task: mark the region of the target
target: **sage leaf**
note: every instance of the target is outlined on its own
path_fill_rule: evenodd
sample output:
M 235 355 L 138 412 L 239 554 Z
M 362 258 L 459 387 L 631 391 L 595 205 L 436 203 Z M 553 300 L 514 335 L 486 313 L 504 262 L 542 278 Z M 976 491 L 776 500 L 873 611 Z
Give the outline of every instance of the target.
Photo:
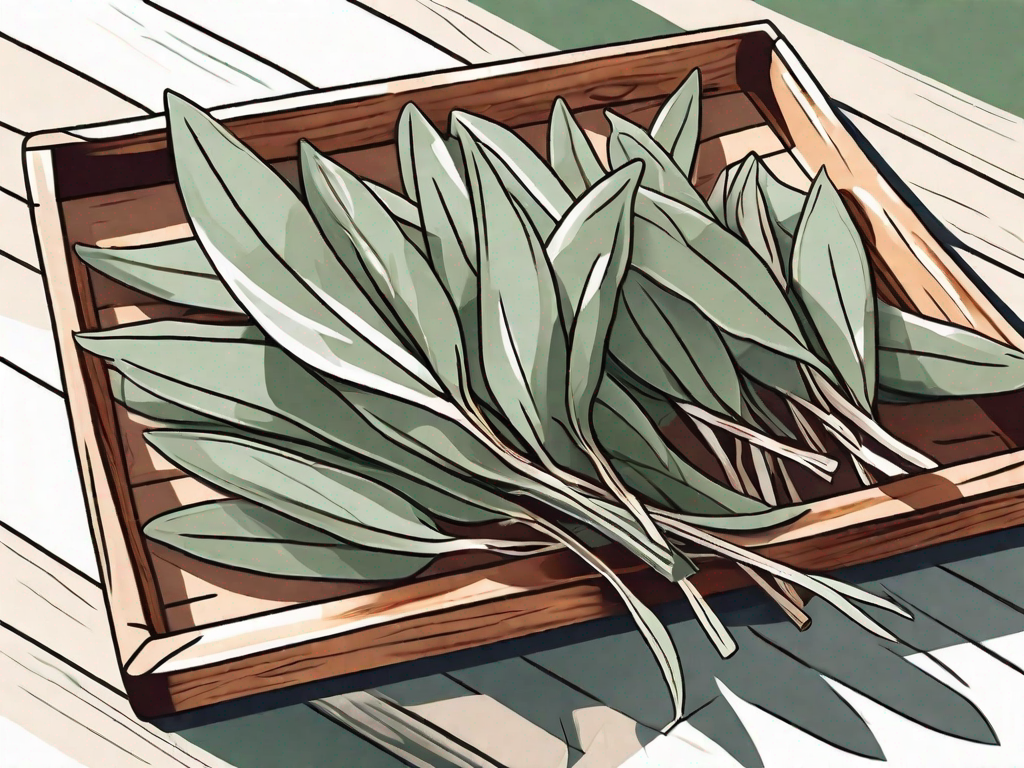
M 312 434 L 299 432 L 288 440 L 262 433 L 243 420 L 236 427 L 158 397 L 116 371 L 111 371 L 111 381 L 115 398 L 130 410 L 158 422 L 205 431 L 222 431 L 234 434 L 239 441 L 249 440 L 258 445 L 269 446 L 301 455 L 327 465 L 335 466 L 374 480 L 418 501 L 435 517 L 462 524 L 474 524 L 502 520 L 523 515 L 525 511 L 520 505 L 486 487 L 453 474 L 435 474 L 432 483 L 424 482 L 362 458 Z
M 116 370 L 109 370 L 109 377 L 113 399 L 131 412 L 160 423 L 178 425 L 200 425 L 206 427 L 219 423 L 217 421 L 197 412 L 165 400 L 156 396 Z
M 459 140 L 467 170 L 467 174 L 471 175 L 471 156 L 480 154 L 483 148 L 489 152 L 494 173 L 505 191 L 524 211 L 543 240 L 547 239 L 572 203 L 572 197 L 548 165 L 529 144 L 508 128 L 487 119 L 457 110 L 452 112 L 450 122 L 452 135 Z
M 376 284 L 381 268 L 378 264 L 366 265 L 365 252 L 373 248 L 350 230 L 351 216 L 346 210 L 344 196 L 349 190 L 343 189 L 338 166 L 319 153 L 311 143 L 301 139 L 299 143 L 299 159 L 301 186 L 308 206 L 319 229 L 335 255 L 366 297 L 408 350 L 415 349 L 413 339 L 391 300 Z M 386 213 L 380 214 L 384 204 L 366 188 L 362 186 L 359 202 L 361 216 L 363 206 L 372 214 L 378 214 L 373 226 L 383 226 L 383 219 L 387 219 L 387 232 L 393 236 L 399 225 Z M 358 204 L 353 200 L 348 200 L 351 208 Z M 403 246 L 410 241 L 402 237 Z M 371 199 L 376 205 L 367 204 Z
M 720 224 L 728 226 L 726 203 L 733 180 L 742 163 L 734 163 L 725 167 L 720 173 L 707 199 L 707 204 L 714 217 Z
M 274 510 L 353 545 L 391 552 L 431 557 L 462 548 L 457 539 L 440 531 L 424 509 L 386 486 L 335 467 L 320 463 L 271 447 L 213 433 L 154 430 L 145 435 L 147 442 L 175 465 L 232 496 L 238 496 Z
M 708 216 L 655 192 L 642 189 L 637 198 L 634 237 L 633 269 L 673 295 L 689 302 L 724 332 L 759 344 L 820 369 L 828 367 L 810 351 L 788 299 L 763 262 L 733 235 Z
M 744 375 L 768 388 L 784 394 L 792 394 L 808 401 L 812 400 L 798 362 L 794 359 L 778 353 L 758 344 L 726 334 L 724 338 L 732 359 Z
M 468 405 L 470 398 L 467 388 L 466 356 L 459 321 L 450 298 L 424 256 L 404 234 L 382 203 L 357 177 L 317 152 L 311 144 L 303 143 L 300 148 L 304 186 L 309 204 L 323 232 L 337 253 L 354 251 L 354 263 L 346 264 L 354 275 L 360 274 L 369 283 L 362 288 L 378 297 L 375 304 L 395 316 L 448 394 L 458 402 Z
M 202 561 L 238 570 L 264 575 L 315 580 L 376 581 L 410 578 L 429 565 L 431 558 L 417 555 L 405 555 L 353 546 L 272 510 L 245 500 L 224 500 L 181 508 L 154 518 L 145 525 L 144 532 L 150 539 Z
M 440 387 L 431 371 L 405 347 L 394 329 L 376 309 L 322 237 L 309 211 L 280 176 L 199 108 L 169 93 L 167 99 L 171 135 L 182 200 L 202 248 L 236 299 L 261 328 L 298 359 L 322 372 L 420 402 L 438 403 Z
M 559 97 L 554 100 L 549 124 L 548 143 L 548 157 L 553 170 L 561 182 L 574 196 L 579 197 L 599 181 L 606 174 L 597 154 L 586 135 L 579 125 L 564 99 Z
M 312 374 L 276 345 L 270 344 L 256 326 L 233 326 L 171 321 L 158 321 L 76 335 L 77 343 L 85 350 L 108 360 L 122 375 L 161 398 L 226 423 L 304 443 L 327 442 L 365 460 L 445 491 L 453 475 L 519 496 L 532 498 L 597 529 L 669 578 L 687 566 L 663 544 L 650 539 L 626 511 L 614 516 L 573 490 L 523 464 L 512 465 L 464 425 L 433 410 L 338 381 L 328 383 Z
M 364 391 L 333 380 L 330 384 L 314 375 L 277 346 L 269 342 L 256 326 L 221 326 L 173 321 L 156 321 L 76 336 L 83 349 L 108 359 L 121 374 L 156 396 L 221 421 L 267 434 L 318 445 L 325 441 L 347 451 L 425 481 L 454 472 L 471 476 L 475 471 L 491 480 L 509 480 L 504 464 L 471 439 L 461 452 L 454 451 L 427 459 L 374 430 L 366 420 L 363 403 L 353 404 L 344 394 L 356 399 Z M 375 403 L 378 409 L 391 408 L 394 416 L 407 410 L 418 415 L 423 409 L 382 395 Z M 428 429 L 436 429 L 450 420 L 437 416 Z M 414 427 L 409 425 L 410 437 L 417 436 Z M 451 428 L 463 436 L 463 426 Z
M 194 239 L 190 239 L 156 245 L 125 248 L 98 248 L 80 244 L 76 245 L 76 253 L 85 263 L 110 278 L 139 292 L 173 303 L 198 308 L 235 313 L 244 311 L 226 289 L 199 245 Z
M 625 166 L 594 186 L 567 215 L 549 244 L 548 252 L 563 309 L 562 318 L 571 322 L 567 329 L 569 341 L 567 392 L 571 422 L 576 435 L 588 450 L 596 451 L 591 422 L 591 408 L 603 376 L 608 337 L 614 319 L 620 289 L 630 264 L 632 210 L 641 171 L 639 163 Z
M 727 223 L 767 265 L 781 287 L 787 288 L 787 269 L 783 265 L 783 252 L 773 227 L 767 200 L 758 182 L 759 161 L 756 155 L 750 154 L 739 170 L 727 200 Z
M 614 377 L 606 376 L 598 393 L 593 412 L 595 435 L 617 470 L 630 483 L 636 492 L 673 510 L 684 511 L 700 516 L 740 515 L 763 511 L 763 505 L 752 498 L 739 494 L 719 484 L 698 470 L 670 445 L 659 430 L 659 420 L 666 421 L 676 417 L 671 404 L 661 399 L 664 409 L 655 407 L 658 402 L 624 386 Z
M 481 346 L 484 372 L 495 402 L 518 434 L 543 461 L 552 464 L 548 445 L 558 432 L 566 433 L 565 394 L 567 390 L 567 341 L 552 269 L 539 235 L 519 203 L 505 191 L 493 166 L 500 161 L 482 147 L 466 154 L 478 239 L 480 275 L 480 299 Z
M 1016 391 L 1024 388 L 1024 352 L 967 329 L 904 311 L 878 300 L 877 305 L 878 333 L 878 385 L 886 400 L 913 401 L 930 398 L 979 396 Z
M 573 434 L 605 483 L 628 508 L 652 538 L 664 540 L 646 510 L 622 482 L 602 451 L 595 437 L 592 419 L 594 399 L 603 379 L 608 337 L 615 314 L 620 289 L 630 262 L 632 209 L 641 173 L 640 163 L 631 163 L 614 172 L 588 192 L 569 213 L 553 240 L 550 254 L 557 276 L 560 264 L 565 275 L 559 279 L 559 294 L 565 306 L 565 318 L 570 319 L 568 379 L 566 395 Z M 586 274 L 580 286 L 579 277 L 585 270 Z
M 461 313 L 475 297 L 477 262 L 474 225 L 468 190 L 445 143 L 432 124 L 418 108 L 409 103 L 402 111 L 397 126 L 398 153 L 401 160 L 402 183 L 407 196 L 418 203 L 429 255 L 437 273 Z
M 642 275 L 632 275 L 623 288 L 619 311 L 612 334 L 611 353 L 622 366 L 651 387 L 677 401 L 694 403 L 728 418 L 735 418 L 740 414 L 742 401 L 739 376 L 721 333 L 693 304 L 669 292 Z
M 687 178 L 692 175 L 700 132 L 701 114 L 701 82 L 699 70 L 695 69 L 679 86 L 660 108 L 652 124 L 650 134 L 671 156 L 674 162 Z
M 794 292 L 810 318 L 846 388 L 864 411 L 870 413 L 873 405 L 877 378 L 877 359 L 875 305 L 870 268 L 862 239 L 839 194 L 822 167 L 815 180 L 806 202 L 793 245 L 792 283 Z
M 682 717 L 685 700 L 685 690 L 678 652 L 668 631 L 651 609 L 638 599 L 613 570 L 592 552 L 590 548 L 573 533 L 570 527 L 544 522 L 542 530 L 577 555 L 608 581 L 621 598 L 653 654 L 668 687 L 674 710 L 673 723 Z
M 468 187 L 464 178 L 464 163 L 459 142 L 454 139 L 444 139 L 418 108 L 409 103 L 402 111 L 397 125 L 398 149 L 402 160 L 403 185 L 409 194 L 419 201 L 420 215 L 427 244 L 427 251 L 437 275 L 456 308 L 463 338 L 469 389 L 483 414 L 508 443 L 518 450 L 522 447 L 512 430 L 504 421 L 487 385 L 483 370 L 480 342 L 476 234 Z
M 363 179 L 365 185 L 388 211 L 410 242 L 414 244 L 419 251 L 424 254 L 428 253 L 427 243 L 423 232 L 420 212 L 417 205 L 401 195 L 380 184 Z
M 608 144 L 609 161 L 612 168 L 616 169 L 630 161 L 640 159 L 644 164 L 644 173 L 640 183 L 645 188 L 662 194 L 682 205 L 690 207 L 710 217 L 711 213 L 706 203 L 690 182 L 688 177 L 668 154 L 642 127 L 611 111 L 606 111 L 606 116 L 611 126 Z

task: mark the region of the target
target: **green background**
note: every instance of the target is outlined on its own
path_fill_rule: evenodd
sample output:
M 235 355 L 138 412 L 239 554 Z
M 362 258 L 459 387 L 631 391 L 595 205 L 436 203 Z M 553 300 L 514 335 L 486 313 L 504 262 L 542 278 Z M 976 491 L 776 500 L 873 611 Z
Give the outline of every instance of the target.
M 760 4 L 817 29 L 903 65 L 1016 115 L 1024 116 L 1024 0 L 761 0 Z M 472 0 L 476 4 L 560 49 L 590 46 L 628 38 L 635 39 L 678 32 L 679 28 L 628 0 Z

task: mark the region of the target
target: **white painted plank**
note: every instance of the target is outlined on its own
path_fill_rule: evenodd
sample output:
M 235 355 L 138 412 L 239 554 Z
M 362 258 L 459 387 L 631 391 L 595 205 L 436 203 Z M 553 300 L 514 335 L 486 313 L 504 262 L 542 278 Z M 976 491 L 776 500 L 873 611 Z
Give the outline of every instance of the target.
M 36 269 L 39 269 L 39 258 L 34 238 L 30 207 L 24 201 L 4 192 L 0 192 L 0 251 L 3 255 Z
M 0 758 L 0 765 L 4 768 L 76 768 L 82 764 L 72 759 L 32 733 L 5 717 L 0 717 L 0 742 L 4 747 L 4 753 Z
M 1 0 L 0 23 L 5 34 L 106 85 L 110 90 L 155 111 L 162 111 L 164 89 L 174 89 L 205 106 L 220 105 L 304 90 L 306 86 L 292 77 L 138 0 L 34 0 L 30 3 L 13 0 Z
M 136 117 L 146 114 L 147 110 L 126 100 L 104 87 L 88 81 L 69 69 L 42 57 L 13 40 L 0 37 L 0 71 L 18 74 L 4 77 L 4 86 L 0 91 L 0 114 L 4 123 L 24 133 Z M 29 12 L 25 6 L 38 4 L 17 3 L 12 0 L 0 0 L 0 31 L 13 35 L 15 28 L 23 25 L 15 15 Z
M 24 200 L 27 196 L 22 158 L 24 135 L 33 131 L 141 116 L 147 112 L 103 88 L 42 57 L 11 40 L 0 37 L 0 72 L 5 73 L 0 94 L 0 139 L 0 189 L 7 190 Z M 0 29 L 6 26 L 4 17 L 0 17 Z
M 11 259 L 0 257 L 0 358 L 9 362 L 55 389 L 61 389 L 60 369 L 41 274 Z
M 0 365 L 0 520 L 93 578 L 98 580 L 98 571 L 74 453 L 64 399 L 4 365 Z
M 552 51 L 553 47 L 521 29 L 481 8 L 468 0 L 363 0 L 363 4 L 390 18 L 399 20 L 401 24 L 417 32 L 447 50 L 469 62 L 497 61 Z
M 287 4 L 274 0 L 223 0 L 213 3 L 203 0 L 158 0 L 159 6 L 273 63 L 295 77 L 318 88 L 397 77 L 458 66 L 461 62 L 435 46 L 365 9 L 342 0 L 291 0 Z
M 831 97 L 912 138 L 938 153 L 951 158 L 1019 192 L 1024 193 L 1024 120 L 903 67 L 765 8 L 750 0 L 692 0 L 683 4 L 672 0 L 634 0 L 640 5 L 685 29 L 691 30 L 767 19 L 776 24 Z
M 915 145 L 896 134 L 855 115 L 846 114 L 854 126 L 883 157 L 901 179 L 905 181 L 929 211 L 948 224 L 954 235 L 962 239 L 965 245 L 985 253 L 996 259 L 1002 258 L 1011 269 L 1024 273 L 1024 198 L 994 185 L 975 174 L 937 157 L 934 153 Z
M 74 666 L 80 667 L 107 684 L 117 688 L 121 685 L 109 623 L 99 584 L 81 573 L 74 571 L 47 552 L 7 528 L 0 526 L 0 582 L 3 598 L 0 602 L 0 621 L 19 633 L 43 643 Z
M 166 734 L 135 719 L 125 697 L 70 666 L 57 656 L 0 626 L 0 715 L 18 724 L 62 753 L 89 768 L 140 768 L 144 766 L 187 766 L 191 768 L 227 768 L 227 764 L 175 736 Z

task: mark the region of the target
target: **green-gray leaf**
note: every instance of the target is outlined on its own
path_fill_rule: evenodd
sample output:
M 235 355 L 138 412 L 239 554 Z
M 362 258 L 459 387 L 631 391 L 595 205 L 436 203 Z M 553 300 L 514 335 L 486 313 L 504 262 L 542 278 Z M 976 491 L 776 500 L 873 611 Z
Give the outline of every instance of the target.
M 157 430 L 146 433 L 146 441 L 176 466 L 232 496 L 238 496 L 274 510 L 353 545 L 397 553 L 432 556 L 462 549 L 458 540 L 440 531 L 424 509 L 386 486 L 353 473 L 291 453 L 233 436 L 201 432 Z
M 116 371 L 111 371 L 111 382 L 115 398 L 131 410 L 153 420 L 181 427 L 199 428 L 205 431 L 224 431 L 282 450 L 293 452 L 321 463 L 341 468 L 379 482 L 408 497 L 416 500 L 435 517 L 463 524 L 491 522 L 521 515 L 524 511 L 520 505 L 494 491 L 456 475 L 437 472 L 429 484 L 362 458 L 310 433 L 293 433 L 285 436 L 294 439 L 285 439 L 262 432 L 243 420 L 231 427 L 227 422 L 204 415 L 158 397 Z
M 228 312 L 244 312 L 225 287 L 197 242 L 193 239 L 155 245 L 126 248 L 97 248 L 79 244 L 75 251 L 84 262 L 110 278 L 142 293 L 173 303 L 193 307 Z
M 198 107 L 168 93 L 168 113 L 178 179 L 186 211 L 206 255 L 238 301 L 257 324 L 299 360 L 325 373 L 421 402 L 437 401 L 440 388 L 431 371 L 404 346 L 395 330 L 370 302 L 319 232 L 310 212 L 279 175 Z
M 549 161 L 553 170 L 564 185 L 577 198 L 582 195 L 605 175 L 605 171 L 601 164 L 596 152 L 584 132 L 580 127 L 564 99 L 559 97 L 554 100 L 549 124 L 548 143 Z
M 760 160 L 752 153 L 746 159 L 739 170 L 726 201 L 726 220 L 733 232 L 743 239 L 766 264 L 781 286 L 786 289 L 788 265 L 783 265 L 782 246 L 779 242 L 772 222 L 767 201 L 758 180 Z
M 591 421 L 593 401 L 603 376 L 609 333 L 615 313 L 620 289 L 630 263 L 632 210 L 641 171 L 638 163 L 624 166 L 591 189 L 578 205 L 579 212 L 574 216 L 575 208 L 566 218 L 579 218 L 579 224 L 568 228 L 576 237 L 554 238 L 549 253 L 561 294 L 571 314 L 563 314 L 564 319 L 572 318 L 569 329 L 568 398 L 570 418 L 575 434 L 588 451 L 598 452 Z M 583 270 L 587 270 L 582 286 L 578 289 L 575 279 Z
M 690 182 L 688 177 L 679 167 L 668 153 L 640 126 L 610 111 L 606 111 L 606 116 L 611 125 L 608 148 L 610 166 L 615 170 L 633 159 L 643 160 L 645 169 L 641 182 L 642 187 L 662 194 L 682 205 L 693 208 L 705 215 L 712 215 L 707 204 Z
M 406 236 L 417 248 L 423 255 L 428 253 L 427 244 L 422 228 L 422 223 L 419 209 L 415 203 L 388 188 L 369 180 L 362 180 L 365 185 L 385 207 Z
M 797 361 L 758 344 L 726 334 L 724 338 L 727 346 L 738 368 L 749 378 L 775 391 L 792 394 L 809 401 L 811 398 Z
M 489 150 L 495 174 L 506 191 L 525 212 L 543 240 L 547 239 L 572 203 L 572 197 L 548 165 L 527 143 L 511 130 L 492 121 L 460 111 L 453 111 L 450 121 L 452 135 L 460 141 L 468 174 L 472 155 L 479 155 L 482 147 Z
M 695 69 L 680 85 L 659 110 L 652 124 L 650 134 L 671 156 L 675 163 L 688 179 L 692 174 L 700 132 L 701 114 L 701 82 L 699 70 Z
M 691 303 L 724 332 L 752 341 L 820 369 L 828 369 L 808 348 L 788 299 L 764 263 L 739 240 L 710 217 L 655 192 L 642 190 L 637 197 L 633 262 L 633 268 L 670 293 Z
M 408 197 L 418 202 L 429 255 L 439 276 L 460 312 L 475 298 L 477 262 L 474 225 L 468 190 L 456 166 L 448 147 L 433 125 L 419 109 L 410 103 L 402 110 L 397 127 L 398 151 L 401 159 L 402 181 Z
M 870 413 L 874 401 L 877 373 L 875 302 L 870 267 L 862 239 L 839 194 L 822 167 L 811 189 L 797 231 L 793 246 L 792 280 L 794 292 L 807 312 L 845 386 L 863 410 Z
M 428 459 L 372 429 L 361 409 L 344 397 L 346 390 L 341 382 L 329 386 L 276 346 L 268 342 L 257 327 L 213 325 L 172 321 L 156 321 L 76 336 L 79 344 L 88 351 L 108 359 L 127 378 L 158 397 L 221 421 L 274 436 L 320 445 L 325 442 L 430 483 L 439 473 L 485 474 L 488 466 L 507 481 L 504 465 L 495 458 L 485 467 L 453 451 Z M 395 414 L 422 411 L 408 403 L 380 396 L 381 402 L 389 403 Z M 439 415 L 430 429 L 449 422 Z M 364 391 L 350 387 L 353 397 Z
M 737 493 L 719 484 L 699 471 L 668 443 L 659 430 L 655 418 L 666 419 L 674 418 L 674 412 L 668 402 L 649 399 L 637 392 L 628 390 L 614 377 L 606 376 L 598 393 L 593 415 L 596 435 L 615 467 L 637 492 L 672 509 L 708 516 L 747 514 L 765 509 L 760 502 Z M 665 408 L 658 408 L 659 401 Z
M 666 290 L 642 274 L 632 274 L 623 289 L 610 347 L 611 354 L 630 373 L 655 390 L 679 402 L 693 403 L 731 419 L 739 417 L 742 401 L 739 377 L 722 334 L 693 304 Z
M 410 578 L 427 566 L 432 557 L 406 555 L 351 546 L 327 534 L 300 523 L 282 514 L 245 500 L 223 500 L 186 507 L 156 517 L 144 526 L 145 535 L 157 542 L 197 559 L 230 568 L 279 577 L 322 580 L 377 581 Z
M 466 358 L 459 321 L 449 296 L 424 256 L 406 236 L 380 201 L 359 178 L 317 152 L 311 144 L 303 142 L 300 150 L 304 187 L 309 204 L 323 232 L 338 254 L 351 253 L 351 258 L 341 257 L 354 275 L 360 275 L 367 284 L 361 287 L 375 296 L 378 308 L 395 316 L 448 394 L 458 402 L 468 404 Z
M 217 423 L 203 415 L 161 399 L 144 389 L 125 377 L 117 370 L 109 370 L 109 377 L 112 395 L 115 400 L 130 411 L 153 421 L 167 424 L 188 425 Z
M 677 556 L 647 537 L 634 520 L 609 516 L 572 490 L 541 482 L 537 476 L 526 476 L 457 423 L 429 409 L 340 382 L 327 385 L 275 345 L 269 344 L 258 328 L 169 321 L 155 321 L 76 336 L 84 350 L 108 359 L 120 373 L 156 396 L 221 421 L 277 437 L 317 444 L 325 441 L 359 457 L 445 491 L 452 475 L 535 499 L 598 529 L 601 533 L 623 545 L 668 578 L 685 564 Z
M 547 444 L 564 422 L 567 367 L 567 344 L 552 267 L 535 228 L 518 202 L 503 187 L 493 166 L 499 162 L 485 146 L 466 153 L 478 237 L 480 280 L 481 345 L 485 375 L 495 402 L 523 440 L 541 457 L 551 458 Z
M 878 362 L 880 391 L 887 393 L 887 398 L 910 399 L 977 396 L 1014 391 L 1024 388 L 1024 352 L 967 329 L 909 313 L 879 301 L 877 305 L 879 357 Z

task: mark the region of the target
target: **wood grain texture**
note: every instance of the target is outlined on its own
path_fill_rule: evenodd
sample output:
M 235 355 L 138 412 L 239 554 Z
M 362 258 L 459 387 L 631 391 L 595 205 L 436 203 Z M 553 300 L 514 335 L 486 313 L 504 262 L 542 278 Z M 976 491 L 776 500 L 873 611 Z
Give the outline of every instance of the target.
M 119 439 L 112 427 L 113 410 L 109 400 L 95 402 L 94 381 L 104 373 L 97 360 L 83 360 L 72 337 L 86 322 L 95 325 L 94 310 L 86 291 L 83 298 L 84 264 L 68 259 L 63 238 L 63 228 L 53 183 L 51 154 L 46 150 L 27 153 L 32 198 L 40 201 L 34 222 L 44 261 L 59 353 L 63 364 L 76 453 L 92 528 L 98 538 L 97 550 L 100 561 L 100 573 L 112 612 L 116 646 L 121 659 L 129 658 L 153 631 L 164 627 L 146 551 L 142 546 L 138 525 L 124 525 L 116 515 L 115 498 L 119 498 L 124 509 L 127 489 L 109 475 L 109 457 L 121 455 Z M 133 564 L 127 568 L 112 568 L 112 562 Z M 140 591 L 149 598 L 144 603 L 139 600 Z
M 379 12 L 432 41 L 445 50 L 471 63 L 479 63 L 497 61 L 553 51 L 554 47 L 466 0 L 364 0 L 363 4 Z
M 0 127 L 0 189 L 7 190 L 24 199 L 27 195 L 22 155 L 22 145 L 26 135 L 39 130 L 50 130 L 61 127 L 137 117 L 146 114 L 147 110 L 133 104 L 56 63 L 48 60 L 10 39 L 0 35 L 0 71 L 18 75 L 5 77 L 4 86 L 0 91 L 0 114 L 5 127 Z
M 100 585 L 0 526 L 0 673 L 0 713 L 85 765 L 103 768 L 110 766 L 171 765 L 193 768 L 226 768 L 226 764 L 177 735 L 166 733 L 136 719 L 124 694 Z
M 18 723 L 52 746 L 89 768 L 136 768 L 159 765 L 187 766 L 191 768 L 227 768 L 227 764 L 174 736 L 163 733 L 151 726 L 140 722 L 133 716 L 125 698 L 7 629 L 0 626 L 0 715 Z
M 374 743 L 394 754 L 408 764 L 425 768 L 499 768 L 501 764 L 490 759 L 485 752 L 474 750 L 423 719 L 395 704 L 369 692 L 358 692 L 310 702 L 312 708 L 342 726 L 363 733 Z M 526 736 L 536 738 L 536 730 L 531 728 Z M 491 751 L 499 746 L 495 742 Z
M 97 583 L 5 527 L 0 527 L 0 575 L 3 585 L 3 599 L 0 603 L 0 621 L 24 636 L 31 638 L 64 657 L 67 662 L 82 669 L 110 686 L 120 687 L 121 675 L 111 639 L 111 631 L 101 589 Z
M 11 259 L 35 270 L 39 270 L 39 259 L 35 242 L 31 220 L 31 206 L 16 197 L 0 192 L 0 258 Z
M 4 32 L 21 43 L 106 86 L 110 91 L 148 110 L 162 112 L 164 90 L 170 88 L 208 106 L 224 104 L 305 90 L 306 85 L 271 65 L 170 16 L 142 0 L 85 0 L 69 3 L 52 0 L 43 0 L 18 6 L 17 12 L 5 13 Z
M 31 540 L 36 541 L 82 572 L 98 579 L 97 562 L 86 512 L 65 401 L 60 395 L 46 388 L 4 363 L 0 363 L 0 522 Z M 5 593 L 0 588 L 0 602 Z
M 430 37 L 417 37 L 402 28 L 403 16 L 395 14 L 393 22 L 353 3 L 331 0 L 295 0 L 284 5 L 274 0 L 220 0 L 216 4 L 198 0 L 157 0 L 153 4 L 269 62 L 310 87 L 323 88 L 358 82 L 374 81 L 460 66 L 464 61 L 450 55 Z
M 198 746 L 228 738 L 217 724 L 175 736 L 137 720 L 124 696 L 100 586 L 22 538 L 0 527 L 0 587 L 5 597 L 0 603 L 0 690 L 0 714 L 9 715 L 3 705 L 12 702 L 11 718 L 91 767 L 122 766 L 107 750 L 80 751 L 106 737 L 154 765 L 223 766 L 221 761 Z M 517 696 L 515 687 L 487 686 L 487 693 L 475 694 L 441 675 L 387 686 L 385 690 L 342 695 L 309 702 L 307 706 L 347 728 L 325 734 L 339 750 L 352 749 L 351 739 L 362 738 L 405 761 L 431 768 L 437 765 L 482 766 L 500 765 L 533 768 L 532 757 L 557 755 L 562 733 L 553 734 L 536 720 L 539 687 L 535 682 Z M 546 700 L 574 705 L 564 713 L 574 719 L 567 727 L 594 765 L 613 767 L 641 747 L 637 740 L 625 738 L 629 728 L 641 727 L 628 717 L 588 699 L 557 680 L 534 671 L 545 683 Z M 229 727 L 244 731 L 249 718 L 264 724 L 257 741 L 310 754 L 308 745 L 298 741 L 306 731 L 295 733 L 304 707 L 292 707 L 287 714 L 276 711 L 237 721 Z M 491 670 L 529 670 L 534 668 L 513 658 L 487 666 Z M 31 692 L 75 718 L 71 722 L 36 703 Z M 615 740 L 597 738 L 602 729 L 618 723 Z M 679 744 L 680 757 L 689 755 L 689 745 Z M 154 762 L 150 749 L 165 752 Z
M 772 21 L 786 37 L 832 98 L 906 135 L 939 155 L 948 157 L 1019 193 L 1024 193 L 1024 119 L 1000 110 L 913 71 L 785 17 L 750 0 L 693 0 L 683 3 L 666 0 L 634 0 L 640 5 L 685 29 L 696 29 L 762 20 Z

